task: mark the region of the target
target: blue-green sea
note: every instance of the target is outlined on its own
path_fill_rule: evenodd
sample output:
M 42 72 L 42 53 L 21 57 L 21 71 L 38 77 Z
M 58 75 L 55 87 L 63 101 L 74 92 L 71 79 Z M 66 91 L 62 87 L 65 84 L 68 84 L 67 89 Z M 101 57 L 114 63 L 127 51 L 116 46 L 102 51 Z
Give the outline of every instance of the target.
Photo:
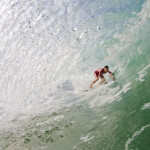
M 150 0 L 46 0 L 1 0 L 0 3 L 0 150 L 150 150 Z M 94 71 L 99 68 L 103 68 L 106 64 L 115 75 L 116 80 L 114 81 L 109 77 L 109 73 L 104 75 L 108 84 L 99 85 L 97 81 L 90 90 L 89 86 L 94 79 Z

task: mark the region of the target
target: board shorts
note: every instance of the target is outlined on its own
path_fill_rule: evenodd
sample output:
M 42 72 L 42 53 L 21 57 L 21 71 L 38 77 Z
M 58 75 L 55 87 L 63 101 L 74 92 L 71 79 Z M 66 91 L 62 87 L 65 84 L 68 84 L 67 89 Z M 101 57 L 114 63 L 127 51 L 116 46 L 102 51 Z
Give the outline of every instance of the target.
M 104 77 L 101 73 L 100 76 L 98 71 L 95 71 L 94 73 L 95 77 L 100 77 L 102 80 Z

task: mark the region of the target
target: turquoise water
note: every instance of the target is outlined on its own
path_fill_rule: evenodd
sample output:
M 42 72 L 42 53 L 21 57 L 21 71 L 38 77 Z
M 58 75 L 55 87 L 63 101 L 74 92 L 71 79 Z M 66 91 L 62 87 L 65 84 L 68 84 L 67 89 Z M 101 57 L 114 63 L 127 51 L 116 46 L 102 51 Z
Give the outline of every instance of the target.
M 96 0 L 92 1 L 70 0 L 65 1 L 45 0 L 33 0 L 29 1 L 23 0 L 3 0 L 0 4 L 0 30 L 1 34 L 0 51 L 0 89 L 0 149 L 13 150 L 19 149 L 24 150 L 34 149 L 39 150 L 45 149 L 46 150 L 150 150 L 150 145 L 150 75 L 150 1 L 134 0 L 108 1 Z M 105 77 L 109 83 L 101 86 L 95 84 L 92 90 L 87 89 L 94 78 L 93 71 L 105 65 L 109 65 L 111 71 L 115 73 L 116 81 L 112 81 L 107 74 Z

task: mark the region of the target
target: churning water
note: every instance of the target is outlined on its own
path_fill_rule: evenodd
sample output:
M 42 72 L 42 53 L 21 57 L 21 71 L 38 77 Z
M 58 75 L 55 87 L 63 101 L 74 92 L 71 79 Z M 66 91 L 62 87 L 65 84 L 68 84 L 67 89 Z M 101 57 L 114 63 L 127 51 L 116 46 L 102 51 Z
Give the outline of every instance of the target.
M 1 0 L 0 3 L 0 149 L 15 150 L 74 150 L 150 150 L 150 0 L 56 0 Z M 95 85 L 95 89 L 85 92 L 94 78 L 93 71 L 105 65 L 109 65 L 111 71 L 115 73 L 116 81 L 111 81 L 107 75 L 108 84 L 101 86 Z

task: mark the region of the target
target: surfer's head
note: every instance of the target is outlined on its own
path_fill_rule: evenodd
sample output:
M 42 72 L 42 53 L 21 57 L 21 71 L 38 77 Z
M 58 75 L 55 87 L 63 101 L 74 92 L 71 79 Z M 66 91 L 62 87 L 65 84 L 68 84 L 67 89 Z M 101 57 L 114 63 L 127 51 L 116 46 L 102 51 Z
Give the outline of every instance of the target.
M 105 66 L 104 69 L 105 72 L 107 73 L 109 69 L 109 67 L 107 66 Z

